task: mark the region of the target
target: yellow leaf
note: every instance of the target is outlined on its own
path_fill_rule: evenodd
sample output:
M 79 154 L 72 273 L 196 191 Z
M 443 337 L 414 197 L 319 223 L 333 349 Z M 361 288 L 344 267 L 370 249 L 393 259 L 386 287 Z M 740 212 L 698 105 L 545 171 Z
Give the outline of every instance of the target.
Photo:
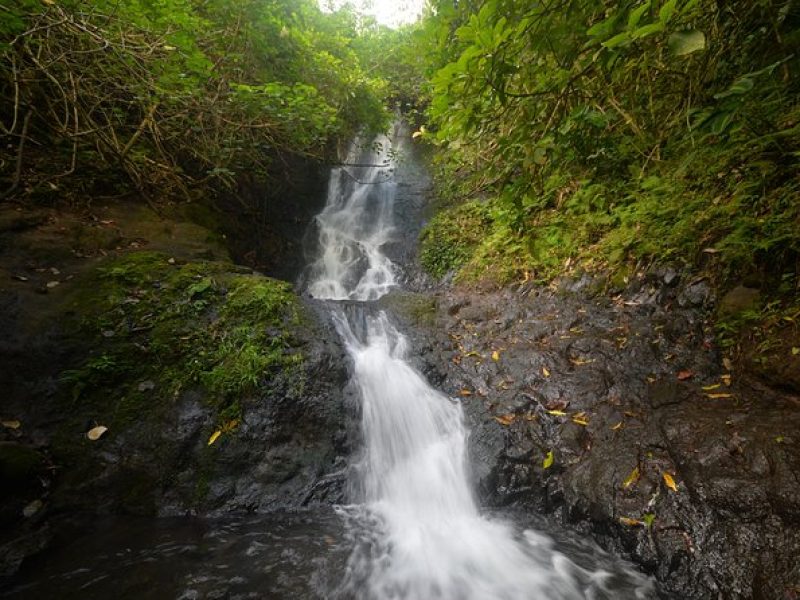
M 15 430 L 19 428 L 21 426 L 21 422 L 18 420 L 7 420 L 1 422 L 2 426 L 6 428 Z
M 627 478 L 623 483 L 623 489 L 627 489 L 636 483 L 637 483 L 640 477 L 640 471 L 637 465 L 632 471 Z
M 542 372 L 545 378 L 546 377 L 550 377 L 550 372 L 546 367 L 542 367 Z
M 99 425 L 89 430 L 86 434 L 87 438 L 92 441 L 96 441 L 105 434 L 108 430 L 106 426 Z
M 472 393 L 468 388 L 467 390 L 466 388 L 459 391 L 459 395 L 463 397 L 471 396 L 473 394 Z
M 572 418 L 572 422 L 579 425 L 583 426 L 587 426 L 588 424 L 588 419 L 584 416 L 574 415 Z
M 623 425 L 623 424 L 622 420 L 615 425 L 610 428 L 615 431 L 620 429 Z
M 665 483 L 668 488 L 677 493 L 677 485 L 672 475 L 667 472 L 662 472 L 662 476 Z
M 516 419 L 516 415 L 512 414 L 504 414 L 506 415 L 495 416 L 494 419 L 501 424 L 507 426 L 511 424 Z
M 500 356 L 498 351 L 496 350 L 494 351 L 493 351 L 491 356 L 493 361 L 499 361 Z
M 702 387 L 703 390 L 706 391 L 710 391 L 718 388 L 722 385 L 719 383 L 715 383 L 717 384 L 714 384 Z
M 553 465 L 554 461 L 554 455 L 552 451 L 548 451 L 548 452 L 544 459 L 543 460 L 543 464 L 542 462 L 543 469 L 547 469 L 551 467 Z
M 557 416 L 566 416 L 567 414 L 566 412 L 559 410 L 548 410 L 547 412 L 552 415 Z
M 792 355 L 795 356 L 800 355 L 800 347 L 792 347 L 791 352 Z
M 622 524 L 629 526 L 641 526 L 643 525 L 642 521 L 641 521 L 637 519 L 626 517 L 620 517 L 619 520 Z
M 593 363 L 595 361 L 592 359 L 570 359 L 571 363 L 576 366 L 580 366 Z
M 727 398 L 731 398 L 733 395 L 729 393 L 710 393 L 706 394 L 707 397 L 712 399 Z
M 213 444 L 219 438 L 222 433 L 223 432 L 219 430 L 215 430 L 211 435 L 208 441 L 209 446 Z

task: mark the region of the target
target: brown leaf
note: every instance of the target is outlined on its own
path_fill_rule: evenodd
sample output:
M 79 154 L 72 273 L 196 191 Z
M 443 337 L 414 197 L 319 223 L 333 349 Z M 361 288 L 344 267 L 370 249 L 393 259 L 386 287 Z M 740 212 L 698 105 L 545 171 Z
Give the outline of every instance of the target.
M 516 415 L 511 413 L 493 417 L 497 422 L 505 426 L 509 426 L 516 419 Z
M 5 420 L 1 422 L 0 423 L 3 427 L 14 430 L 19 429 L 22 423 L 18 420 Z
M 459 391 L 459 395 L 463 397 L 467 397 L 472 395 L 472 392 L 468 389 L 464 388 Z
M 623 483 L 623 489 L 627 489 L 633 485 L 637 483 L 640 478 L 640 474 L 639 467 L 636 465 L 629 475 Z
M 623 421 L 621 421 L 611 427 L 611 429 L 615 431 L 620 429 L 623 425 Z
M 96 441 L 102 437 L 108 430 L 107 426 L 99 425 L 87 431 L 86 436 L 90 441 Z
M 693 377 L 694 375 L 693 371 L 689 370 L 683 370 L 679 372 L 678 372 L 677 376 L 678 380 L 682 380 L 681 381 L 689 379 Z
M 622 524 L 629 526 L 643 526 L 644 524 L 643 522 L 637 519 L 626 517 L 620 517 L 619 520 Z

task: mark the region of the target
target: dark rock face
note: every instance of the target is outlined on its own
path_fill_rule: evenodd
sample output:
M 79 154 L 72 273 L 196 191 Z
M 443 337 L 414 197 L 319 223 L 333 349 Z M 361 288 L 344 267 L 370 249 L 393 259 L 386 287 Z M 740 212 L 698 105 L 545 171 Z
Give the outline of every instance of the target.
M 679 284 L 674 270 L 636 276 L 624 292 L 614 298 L 592 294 L 593 282 L 565 281 L 551 290 L 527 286 L 486 293 L 450 289 L 437 293 L 439 307 L 432 323 L 396 301 L 394 306 L 406 326 L 417 328 L 412 336 L 421 356 L 418 361 L 431 380 L 452 396 L 461 398 L 471 429 L 470 450 L 477 486 L 485 504 L 525 506 L 593 536 L 606 547 L 627 555 L 658 578 L 665 592 L 684 598 L 792 598 L 800 591 L 800 437 L 800 400 L 722 368 L 706 316 L 713 303 L 713 292 L 703 280 Z M 554 462 L 545 467 L 550 451 Z

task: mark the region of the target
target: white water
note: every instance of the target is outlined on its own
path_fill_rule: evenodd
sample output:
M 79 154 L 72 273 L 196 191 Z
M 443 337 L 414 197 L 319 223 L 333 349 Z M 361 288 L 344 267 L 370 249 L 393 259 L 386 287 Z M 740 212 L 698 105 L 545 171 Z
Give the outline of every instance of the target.
M 607 585 L 613 577 L 608 571 L 582 568 L 554 549 L 550 538 L 534 531 L 516 532 L 510 525 L 481 515 L 471 489 L 466 450 L 468 434 L 460 405 L 432 388 L 407 361 L 408 342 L 383 312 L 364 317 L 359 326 L 351 325 L 343 311 L 334 308 L 335 323 L 354 362 L 354 381 L 361 395 L 364 448 L 358 466 L 363 503 L 340 508 L 357 542 L 338 596 L 376 600 L 508 600 L 594 598 L 620 598 Z M 319 218 L 320 258 L 314 263 L 308 291 L 319 299 L 368 301 L 382 297 L 394 284 L 395 268 L 381 250 L 394 234 L 392 215 L 396 186 L 393 182 L 358 184 L 339 170 L 331 176 L 328 204 Z M 651 593 L 648 580 L 631 572 L 626 598 L 645 598 Z M 374 183 L 382 174 L 372 167 L 358 179 Z M 387 155 L 385 145 L 381 152 L 365 158 L 377 164 Z

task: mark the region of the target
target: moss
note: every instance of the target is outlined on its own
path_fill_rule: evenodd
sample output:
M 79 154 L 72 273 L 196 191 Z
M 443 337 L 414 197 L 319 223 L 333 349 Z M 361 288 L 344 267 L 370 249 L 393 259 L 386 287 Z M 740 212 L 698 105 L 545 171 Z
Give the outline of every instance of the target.
M 434 216 L 421 233 L 420 260 L 423 267 L 431 274 L 440 278 L 451 271 L 459 269 L 468 261 L 482 241 L 489 221 L 488 208 L 482 203 L 475 201 L 447 209 Z
M 233 265 L 225 262 L 199 261 L 177 263 L 161 252 L 134 252 L 104 262 L 88 279 L 75 287 L 79 291 L 68 301 L 74 334 L 86 340 L 92 348 L 89 355 L 72 369 L 62 374 L 71 410 L 85 418 L 93 418 L 118 431 L 143 418 L 156 418 L 171 407 L 171 400 L 190 387 L 202 390 L 208 403 L 223 413 L 240 412 L 238 401 L 279 370 L 296 368 L 303 360 L 296 346 L 294 328 L 300 323 L 302 310 L 289 284 L 257 275 L 236 273 Z

